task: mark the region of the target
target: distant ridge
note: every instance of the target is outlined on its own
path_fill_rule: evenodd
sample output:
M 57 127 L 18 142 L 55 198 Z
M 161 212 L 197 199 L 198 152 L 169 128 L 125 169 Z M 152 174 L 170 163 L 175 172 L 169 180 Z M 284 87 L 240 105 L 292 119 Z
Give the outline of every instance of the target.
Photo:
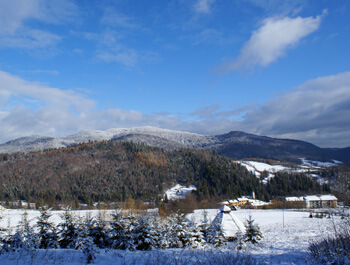
M 225 134 L 210 136 L 146 126 L 147 127 L 120 128 L 109 129 L 105 131 L 99 130 L 87 130 L 61 138 L 56 138 L 36 135 L 32 136 L 19 138 L 0 145 L 0 153 L 29 152 L 65 147 L 91 141 L 100 141 L 105 140 L 143 142 L 148 145 L 154 146 L 166 149 L 190 148 L 214 150 L 220 154 L 236 159 L 249 158 L 255 158 L 272 159 L 282 161 L 287 161 L 300 162 L 300 158 L 322 161 L 338 160 L 346 163 L 350 163 L 350 147 L 344 148 L 321 148 L 307 142 L 297 140 L 285 139 L 280 139 L 256 135 L 238 131 L 233 131 Z

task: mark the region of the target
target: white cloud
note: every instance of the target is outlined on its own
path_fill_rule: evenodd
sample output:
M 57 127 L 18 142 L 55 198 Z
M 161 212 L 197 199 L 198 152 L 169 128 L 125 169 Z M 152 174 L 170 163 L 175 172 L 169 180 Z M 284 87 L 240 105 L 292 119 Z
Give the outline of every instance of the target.
M 266 135 L 281 137 L 286 137 L 305 140 L 323 146 L 350 146 L 350 124 L 349 120 L 350 114 L 350 72 L 346 72 L 335 75 L 323 77 L 308 81 L 295 89 L 273 100 L 267 102 L 259 108 L 248 111 L 242 125 L 247 130 L 251 132 Z
M 78 12 L 78 8 L 72 1 L 66 0 L 33 0 L 29 1 L 23 0 L 14 0 L 10 1 L 0 1 L 0 47 L 5 48 L 9 47 L 14 48 L 36 49 L 46 47 L 51 47 L 57 44 L 61 39 L 61 37 L 53 33 L 28 26 L 28 21 L 34 21 L 49 24 L 66 23 L 74 20 Z
M 138 55 L 136 51 L 132 49 L 127 49 L 125 48 L 115 52 L 113 51 L 98 51 L 97 54 L 97 58 L 102 60 L 106 62 L 117 62 L 122 64 L 125 66 L 130 68 L 135 67 L 138 61 Z
M 284 56 L 287 50 L 293 47 L 300 42 L 300 40 L 318 29 L 321 23 L 322 15 L 314 17 L 304 17 L 306 18 L 298 17 L 294 18 L 288 17 L 271 17 L 264 20 L 260 28 L 253 32 L 248 42 L 242 48 L 239 56 L 235 61 L 227 63 L 222 66 L 226 71 L 235 71 L 244 69 L 248 69 L 250 70 L 257 66 L 266 67 L 281 57 Z
M 201 14 L 207 14 L 211 12 L 211 7 L 214 1 L 215 0 L 199 0 L 195 3 L 194 8 L 196 12 L 196 13 Z
M 57 35 L 45 31 L 39 30 L 25 29 L 25 28 L 12 36 L 0 36 L 0 47 L 7 48 L 16 48 L 31 49 L 35 49 L 55 46 L 61 39 L 61 37 Z
M 114 8 L 109 6 L 104 8 L 104 13 L 100 23 L 105 24 L 114 27 L 122 27 L 132 29 L 136 29 L 141 27 L 135 22 L 135 19 L 122 13 Z
M 39 83 L 29 82 L 5 72 L 0 71 L 0 82 L 2 85 L 0 91 L 0 126 L 2 129 L 2 134 L 0 139 L 4 141 L 25 135 L 36 134 L 52 135 L 59 132 L 64 133 L 71 131 L 72 128 L 76 129 L 82 122 L 80 115 L 83 113 L 92 111 L 95 106 L 95 102 L 78 93 L 71 90 L 61 90 L 57 88 L 53 88 Z
M 349 121 L 350 113 L 350 71 L 332 76 L 321 77 L 307 82 L 285 94 L 253 109 L 244 107 L 239 109 L 227 111 L 220 111 L 220 105 L 212 105 L 196 110 L 191 113 L 176 116 L 165 113 L 158 113 L 147 115 L 137 110 L 125 110 L 118 108 L 97 110 L 95 101 L 88 98 L 84 94 L 69 90 L 64 90 L 33 82 L 29 82 L 5 72 L 0 71 L 0 126 L 2 130 L 0 136 L 0 143 L 20 137 L 33 134 L 53 136 L 63 136 L 75 133 L 84 129 L 107 129 L 115 127 L 151 126 L 207 134 L 220 134 L 235 130 L 276 137 L 305 140 L 321 146 L 344 147 L 350 145 L 350 125 Z M 242 113 L 247 113 L 243 117 Z

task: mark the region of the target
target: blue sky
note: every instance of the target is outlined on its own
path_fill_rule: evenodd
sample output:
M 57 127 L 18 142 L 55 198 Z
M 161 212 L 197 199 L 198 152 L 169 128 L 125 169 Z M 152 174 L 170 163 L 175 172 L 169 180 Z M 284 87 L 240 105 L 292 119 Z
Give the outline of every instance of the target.
M 323 147 L 350 147 L 350 18 L 350 2 L 345 0 L 330 1 L 320 0 L 301 1 L 255 0 L 202 0 L 136 1 L 102 0 L 98 1 L 44 0 L 0 0 L 0 125 L 1 129 L 0 142 L 34 134 L 53 136 L 63 136 L 87 129 L 102 129 L 141 126 L 149 126 L 208 134 L 220 134 L 235 130 L 275 137 L 305 140 Z

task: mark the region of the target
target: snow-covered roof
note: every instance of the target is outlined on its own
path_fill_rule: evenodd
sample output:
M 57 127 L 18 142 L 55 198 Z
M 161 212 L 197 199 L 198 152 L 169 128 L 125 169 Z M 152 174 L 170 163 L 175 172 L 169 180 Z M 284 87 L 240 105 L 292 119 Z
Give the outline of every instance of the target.
M 231 211 L 231 208 L 226 205 L 223 205 L 220 209 L 221 212 L 226 212 L 224 213 L 229 212 Z
M 338 199 L 333 195 L 319 195 L 321 196 L 313 195 L 309 195 L 304 197 L 306 201 L 321 201 L 319 200 L 326 201 L 333 201 Z
M 306 196 L 303 198 L 307 201 L 320 201 L 321 200 L 319 196 L 315 195 L 308 195 L 310 196 Z
M 322 201 L 328 200 L 333 201 L 338 199 L 333 195 L 322 195 L 320 196 L 321 200 L 324 200 Z
M 305 201 L 304 200 L 304 198 L 302 197 L 286 197 L 285 200 L 291 202 Z

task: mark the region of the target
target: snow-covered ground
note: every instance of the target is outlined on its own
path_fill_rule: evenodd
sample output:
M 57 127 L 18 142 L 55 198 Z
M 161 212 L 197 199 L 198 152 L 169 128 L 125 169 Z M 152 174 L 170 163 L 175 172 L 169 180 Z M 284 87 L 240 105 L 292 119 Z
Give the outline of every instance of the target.
M 335 166 L 342 164 L 344 164 L 341 161 L 333 160 L 330 162 L 324 162 L 309 160 L 302 158 L 301 157 L 302 165 L 316 167 L 321 167 L 325 168 Z
M 330 219 L 326 218 L 309 218 L 309 212 L 305 212 L 288 210 L 249 210 L 242 209 L 233 212 L 243 223 L 251 215 L 256 224 L 258 224 L 264 237 L 261 243 L 257 246 L 251 246 L 245 251 L 258 261 L 258 264 L 313 264 L 312 262 L 308 263 L 309 256 L 307 250 L 310 241 L 334 232 L 334 223 L 340 222 L 340 216 L 335 216 Z M 196 223 L 200 223 L 205 211 L 209 220 L 213 220 L 218 212 L 218 209 L 211 210 L 197 210 L 192 214 L 185 216 Z
M 259 179 L 263 172 L 267 172 L 268 175 L 261 182 L 265 183 L 275 176 L 275 173 L 282 171 L 290 172 L 294 172 L 298 169 L 298 172 L 304 172 L 308 170 L 305 168 L 292 169 L 292 168 L 281 165 L 271 165 L 266 163 L 253 161 L 235 161 L 238 163 L 243 166 L 247 168 L 247 170 L 251 172 L 257 176 Z
M 193 192 L 191 191 L 197 190 L 197 187 L 193 185 L 188 186 L 188 187 L 178 184 L 173 187 L 165 191 L 165 193 L 167 197 L 169 200 L 173 200 L 184 199 L 188 193 Z
M 233 212 L 243 223 L 251 215 L 255 223 L 258 224 L 264 237 L 260 244 L 256 246 L 249 246 L 239 254 L 244 261 L 245 255 L 249 255 L 256 261 L 252 264 L 314 264 L 310 259 L 307 249 L 310 241 L 324 236 L 334 231 L 334 223 L 340 222 L 340 216 L 334 216 L 331 218 L 309 218 L 309 213 L 307 212 L 288 210 L 258 210 L 254 209 L 246 210 L 241 209 Z M 228 244 L 227 246 L 218 248 L 208 248 L 195 250 L 189 249 L 173 249 L 148 251 L 136 251 L 132 252 L 128 251 L 114 250 L 108 251 L 100 250 L 97 254 L 93 264 L 211 264 L 218 264 L 214 260 L 227 259 L 235 260 L 237 254 L 233 244 Z M 39 250 L 32 252 L 5 253 L 0 255 L 0 264 L 85 264 L 84 255 L 81 251 L 67 250 Z M 5 229 L 9 226 L 15 228 L 21 219 L 23 214 L 23 210 L 6 210 L 2 212 L 2 219 L 0 222 L 0 227 Z M 198 224 L 203 217 L 205 212 L 209 220 L 213 220 L 218 213 L 218 209 L 209 209 L 205 210 L 197 210 L 185 217 Z M 74 215 L 82 217 L 89 213 L 93 216 L 100 214 L 108 215 L 114 211 L 106 211 L 90 210 L 88 211 L 73 211 Z M 40 212 L 33 210 L 28 210 L 28 219 L 34 224 Z M 50 220 L 57 224 L 60 220 L 61 211 L 52 211 L 53 215 Z M 243 264 L 239 257 L 236 264 Z M 231 264 L 229 263 L 219 263 L 222 264 Z
M 256 177 L 260 178 L 263 172 L 267 172 L 267 176 L 261 181 L 266 184 L 270 179 L 274 177 L 277 172 L 300 173 L 307 173 L 308 176 L 317 178 L 322 185 L 324 183 L 319 174 L 316 174 L 323 168 L 331 167 L 337 165 L 342 164 L 342 162 L 334 160 L 331 162 L 324 162 L 307 160 L 303 158 L 300 158 L 302 162 L 301 166 L 297 165 L 290 167 L 276 164 L 272 165 L 266 163 L 253 161 L 235 161 L 233 162 L 238 163 L 243 166 L 249 171 L 256 175 Z

